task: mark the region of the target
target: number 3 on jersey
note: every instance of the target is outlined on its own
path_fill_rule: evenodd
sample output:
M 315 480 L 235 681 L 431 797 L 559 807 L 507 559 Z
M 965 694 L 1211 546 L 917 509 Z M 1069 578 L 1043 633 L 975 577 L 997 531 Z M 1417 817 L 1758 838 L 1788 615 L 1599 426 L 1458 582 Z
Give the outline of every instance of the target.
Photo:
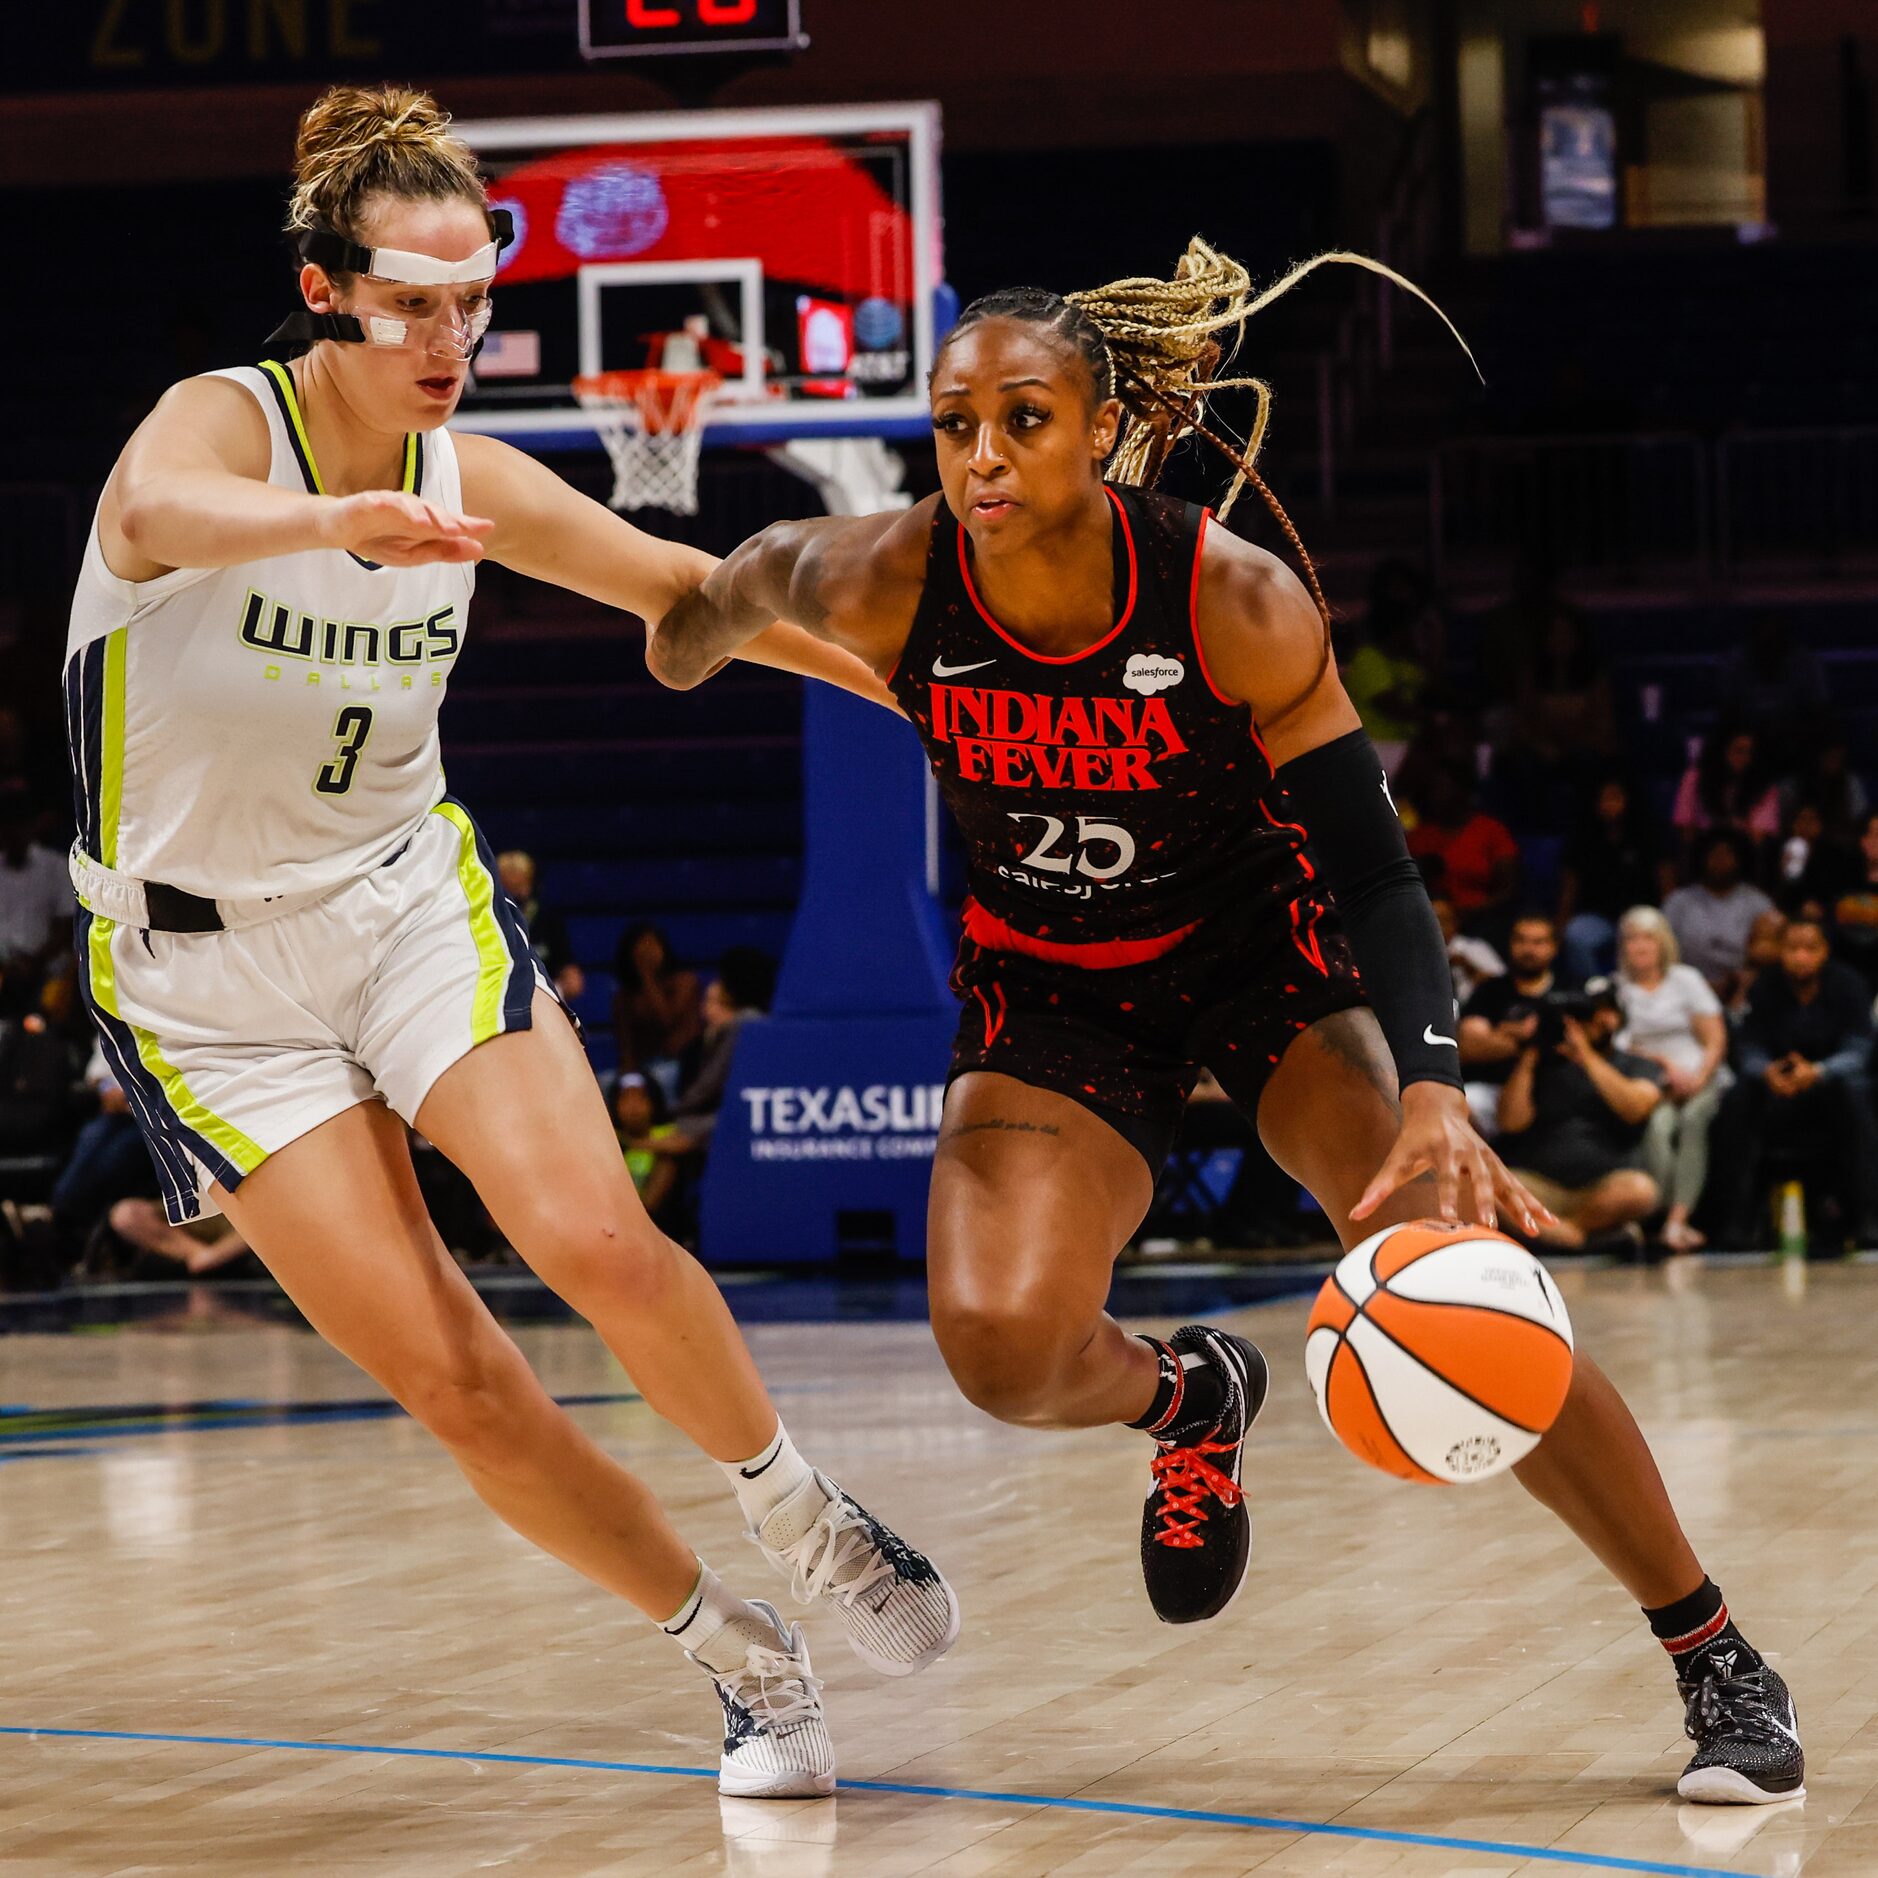
M 1006 811 L 1014 821 L 1043 823 L 1043 834 L 1022 858 L 1022 864 L 1041 871 L 1059 874 L 1077 873 L 1099 882 L 1111 881 L 1126 872 L 1136 860 L 1137 846 L 1133 836 L 1121 825 L 1085 815 L 1076 817 L 1075 854 L 1056 852 L 1056 845 L 1068 831 L 1065 819 L 1037 812 Z M 1114 857 L 1106 861 L 1091 860 L 1090 845 L 1114 849 Z
M 316 792 L 328 795 L 344 795 L 351 787 L 358 758 L 370 735 L 373 723 L 372 708 L 354 705 L 342 708 L 336 717 L 333 733 L 337 746 L 333 760 L 322 765 L 313 784 Z

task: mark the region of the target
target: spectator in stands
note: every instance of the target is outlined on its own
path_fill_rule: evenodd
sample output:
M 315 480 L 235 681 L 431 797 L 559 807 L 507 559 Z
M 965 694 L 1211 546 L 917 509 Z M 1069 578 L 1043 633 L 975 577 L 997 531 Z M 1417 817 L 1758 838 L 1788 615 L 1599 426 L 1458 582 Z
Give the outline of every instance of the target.
M 0 970 L 7 982 L 7 1006 L 17 1014 L 35 1008 L 47 966 L 70 946 L 71 925 L 75 904 L 64 857 L 32 839 L 37 818 L 23 786 L 0 792 Z
M 1499 1128 L 1499 1110 L 1503 1089 L 1521 1055 L 1538 1031 L 1540 1005 L 1559 984 L 1554 972 L 1560 948 L 1554 923 L 1541 914 L 1522 915 L 1512 926 L 1509 945 L 1511 970 L 1480 985 L 1462 1007 L 1457 1037 L 1469 1108 L 1479 1133 L 1492 1140 Z
M 1781 784 L 1782 823 L 1789 822 L 1801 805 L 1810 805 L 1819 813 L 1823 837 L 1829 841 L 1853 841 L 1873 806 L 1865 780 L 1852 767 L 1849 741 L 1842 726 L 1832 721 L 1814 727 L 1794 774 Z
M 1831 845 L 1825 840 L 1823 819 L 1814 804 L 1801 800 L 1784 823 L 1773 871 L 1773 886 L 1779 901 L 1791 914 L 1809 910 L 1823 917 L 1820 875 L 1831 863 Z
M 1873 992 L 1878 995 L 1878 812 L 1867 812 L 1852 847 L 1829 851 L 1816 871 L 1813 887 L 1826 910 L 1835 954 L 1844 963 L 1859 971 Z
M 766 1016 L 774 991 L 776 966 L 767 955 L 752 947 L 729 947 L 720 961 L 719 976 L 704 992 L 702 1007 L 703 1035 L 697 1066 L 672 1107 L 679 1134 L 700 1146 L 707 1138 L 725 1093 L 737 1038 L 746 1023 Z
M 1499 953 L 1487 942 L 1460 932 L 1458 914 L 1451 900 L 1437 893 L 1431 902 L 1446 943 L 1457 1011 L 1465 1006 L 1481 983 L 1504 975 L 1507 968 Z
M 1452 768 L 1442 768 L 1429 778 L 1420 824 L 1408 835 L 1409 850 L 1416 858 L 1435 857 L 1441 861 L 1440 886 L 1460 916 L 1464 930 L 1496 942 L 1505 930 L 1519 878 L 1519 849 L 1506 825 L 1481 810 L 1467 775 Z
M 698 1040 L 703 1027 L 702 988 L 697 973 L 676 964 L 665 936 L 657 926 L 643 922 L 628 927 L 619 940 L 615 963 L 617 983 L 613 1010 L 621 1072 L 637 1069 L 660 1078 L 670 1093 L 677 1085 L 679 1061 Z
M 1771 843 L 1780 831 L 1780 799 L 1778 785 L 1754 731 L 1726 719 L 1714 728 L 1682 776 L 1672 813 L 1672 823 L 1683 844 L 1685 857 L 1693 859 L 1705 832 L 1719 829 L 1736 830 L 1754 844 Z M 1744 876 L 1754 869 L 1744 865 Z
M 1343 670 L 1343 683 L 1388 774 L 1395 775 L 1420 726 L 1422 701 L 1429 684 L 1429 656 L 1439 660 L 1441 623 L 1433 611 L 1428 580 L 1411 563 L 1396 558 L 1379 563 L 1371 578 L 1368 611 L 1362 625 L 1360 643 Z
M 1654 1063 L 1614 1047 L 1621 1017 L 1614 987 L 1601 979 L 1584 990 L 1580 1016 L 1549 1004 L 1534 1037 L 1525 1044 L 1503 1091 L 1500 1109 L 1502 1158 L 1557 1217 L 1541 1236 L 1550 1244 L 1578 1248 L 1591 1239 L 1631 1229 L 1659 1206 L 1658 1186 L 1640 1164 L 1644 1129 L 1662 1097 L 1663 1071 Z
M 1700 972 L 1725 1002 L 1735 992 L 1737 978 L 1746 965 L 1749 935 L 1757 919 L 1776 910 L 1771 899 L 1746 879 L 1752 849 L 1741 831 L 1728 827 L 1710 830 L 1697 845 L 1697 880 L 1672 892 L 1663 908 L 1685 960 Z
M 107 1064 L 100 1047 L 95 1044 L 84 1081 L 98 1109 L 83 1125 L 50 1195 L 53 1221 L 67 1266 L 76 1264 L 86 1237 L 117 1200 L 134 1195 L 147 1196 L 156 1192 L 156 1174 L 124 1093 Z
M 1745 1012 L 1754 987 L 1765 974 L 1779 971 L 1788 916 L 1776 909 L 1771 909 L 1756 918 L 1749 931 L 1745 963 L 1735 979 L 1733 991 L 1724 999 L 1730 1022 L 1737 1022 Z
M 38 1009 L 8 1016 L 6 1004 L 0 1002 L 0 1156 L 25 1157 L 54 1156 L 62 1160 L 76 1106 L 76 1068 L 64 1040 Z M 0 993 L 4 993 L 4 976 L 0 974 Z
M 1763 609 L 1752 618 L 1744 643 L 1725 656 L 1717 675 L 1718 709 L 1723 721 L 1757 732 L 1776 769 L 1797 761 L 1809 745 L 1817 720 L 1830 704 L 1823 667 L 1811 650 L 1793 639 L 1781 614 Z
M 190 1277 L 203 1277 L 228 1265 L 249 1251 L 248 1243 L 225 1216 L 218 1214 L 180 1226 L 171 1225 L 160 1202 L 147 1198 L 125 1198 L 109 1209 L 109 1228 L 136 1251 L 177 1264 Z
M 510 850 L 497 855 L 497 866 L 503 888 L 522 914 L 536 957 L 561 996 L 571 1003 L 582 996 L 585 989 L 585 975 L 574 954 L 565 919 L 556 909 L 542 904 L 539 892 L 539 871 L 533 857 L 523 850 Z
M 620 1076 L 614 1094 L 615 1124 L 626 1166 L 649 1216 L 658 1222 L 677 1181 L 678 1166 L 673 1154 L 660 1151 L 676 1134 L 668 1099 L 657 1081 L 637 1071 Z
M 1872 1108 L 1870 1074 L 1873 1032 L 1870 989 L 1855 971 L 1831 958 L 1828 936 L 1817 920 L 1795 919 L 1786 923 L 1780 968 L 1757 981 L 1737 1036 L 1740 1079 L 1724 1100 L 1717 1130 L 1715 1207 L 1723 1244 L 1747 1248 L 1758 1236 L 1754 1221 L 1768 1151 L 1819 1170 L 1827 1187 L 1836 1190 L 1844 1231 L 1867 1244 L 1878 1229 L 1878 1124 Z
M 1626 780 L 1608 775 L 1597 786 L 1589 814 L 1582 817 L 1564 852 L 1557 919 L 1564 970 L 1575 982 L 1614 969 L 1618 922 L 1629 907 L 1658 904 L 1673 886 L 1673 874 L 1647 817 L 1640 809 Z
M 1582 781 L 1591 770 L 1609 762 L 1616 749 L 1615 720 L 1609 677 L 1593 643 L 1588 623 L 1575 608 L 1557 604 L 1545 616 L 1543 627 L 1520 671 L 1515 695 L 1516 755 L 1521 761 L 1554 773 L 1562 772 Z
M 1681 961 L 1675 935 L 1663 913 L 1651 905 L 1627 911 L 1621 922 L 1621 965 L 1617 987 L 1625 1027 L 1617 1039 L 1621 1049 L 1656 1063 L 1664 1071 L 1663 1099 L 1649 1117 L 1644 1143 L 1644 1161 L 1668 1210 L 1660 1238 L 1677 1253 L 1696 1250 L 1706 1241 L 1690 1220 L 1707 1181 L 1709 1133 L 1732 1078 L 1727 1068 L 1728 1032 L 1721 1004 L 1705 977 Z

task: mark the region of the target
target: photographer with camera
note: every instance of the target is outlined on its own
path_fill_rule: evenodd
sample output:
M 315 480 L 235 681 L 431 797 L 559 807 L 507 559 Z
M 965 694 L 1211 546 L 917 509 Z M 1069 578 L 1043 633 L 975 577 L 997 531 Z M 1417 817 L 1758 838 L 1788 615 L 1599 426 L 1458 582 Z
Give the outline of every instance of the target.
M 1621 1231 L 1648 1216 L 1659 1204 L 1658 1186 L 1639 1163 L 1647 1121 L 1663 1097 L 1664 1070 L 1655 1062 L 1619 1051 L 1614 1044 L 1622 1019 L 1614 986 L 1600 978 L 1579 991 L 1552 990 L 1539 1001 L 1532 1038 L 1523 1048 L 1500 1099 L 1501 1153 L 1508 1165 L 1557 1217 L 1540 1235 L 1550 1244 L 1577 1249 L 1596 1237 Z
M 1459 1053 L 1470 1113 L 1478 1132 L 1491 1141 L 1502 1128 L 1499 1113 L 1502 1092 L 1522 1052 L 1534 1039 L 1541 1002 L 1559 986 L 1553 970 L 1560 948 L 1555 922 L 1540 914 L 1525 914 L 1513 923 L 1508 941 L 1510 969 L 1479 984 L 1462 1006 L 1458 1034 Z

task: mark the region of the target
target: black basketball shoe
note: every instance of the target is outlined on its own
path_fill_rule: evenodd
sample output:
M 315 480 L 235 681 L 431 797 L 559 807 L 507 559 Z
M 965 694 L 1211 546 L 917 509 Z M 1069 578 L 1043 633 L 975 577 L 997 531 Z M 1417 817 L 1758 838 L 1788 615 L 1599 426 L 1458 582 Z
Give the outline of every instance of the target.
M 1704 1651 L 1693 1664 L 1694 1674 L 1677 1682 L 1685 1703 L 1685 1731 L 1698 1747 L 1679 1780 L 1677 1791 L 1684 1800 L 1720 1804 L 1765 1804 L 1804 1797 L 1804 1758 L 1793 1701 L 1782 1678 L 1768 1665 L 1738 1671 L 1738 1654 L 1730 1648 Z
M 1177 1421 L 1157 1439 L 1153 1486 L 1145 1502 L 1141 1538 L 1142 1566 L 1150 1603 L 1163 1623 L 1193 1623 L 1216 1617 L 1231 1603 L 1244 1581 L 1250 1558 L 1250 1521 L 1240 1483 L 1244 1440 L 1264 1403 L 1270 1374 L 1262 1353 L 1251 1342 L 1206 1326 L 1188 1326 L 1168 1341 L 1176 1359 L 1197 1353 L 1218 1373 L 1224 1384 L 1224 1403 L 1216 1419 L 1197 1425 Z

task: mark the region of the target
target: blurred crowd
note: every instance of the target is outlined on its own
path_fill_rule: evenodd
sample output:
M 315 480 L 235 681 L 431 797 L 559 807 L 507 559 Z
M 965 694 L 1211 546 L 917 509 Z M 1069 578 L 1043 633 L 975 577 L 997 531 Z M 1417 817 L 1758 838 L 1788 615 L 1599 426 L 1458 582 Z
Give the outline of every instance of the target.
M 1531 563 L 1505 602 L 1477 621 L 1465 653 L 1424 574 L 1410 562 L 1378 565 L 1365 609 L 1336 632 L 1342 678 L 1378 751 L 1449 946 L 1463 1068 L 1474 1122 L 1557 1216 L 1549 1242 L 1627 1252 L 1770 1246 L 1777 1237 L 1775 1200 L 1797 1187 L 1810 1248 L 1821 1253 L 1878 1241 L 1878 1124 L 1873 1105 L 1873 1007 L 1878 988 L 1878 817 L 1816 658 L 1769 609 L 1716 655 L 1713 716 L 1662 727 L 1684 741 L 1680 774 L 1625 747 L 1615 681 L 1585 616 Z M 1222 1242 L 1299 1244 L 1323 1232 L 1204 1077 L 1149 1225 L 1164 1243 L 1199 1232 Z

